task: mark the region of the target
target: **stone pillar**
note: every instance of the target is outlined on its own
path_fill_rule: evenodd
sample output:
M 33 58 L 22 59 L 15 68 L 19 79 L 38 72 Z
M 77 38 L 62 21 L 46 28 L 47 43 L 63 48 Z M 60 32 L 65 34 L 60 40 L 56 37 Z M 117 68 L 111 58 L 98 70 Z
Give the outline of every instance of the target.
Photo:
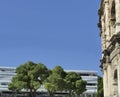
M 102 45 L 102 51 L 104 51 L 106 47 L 106 42 L 105 44 L 106 40 L 105 33 L 104 34 L 105 28 L 105 23 L 104 16 L 102 16 L 101 19 L 101 23 L 102 27 L 101 31 L 102 31 L 101 35 Z
M 105 29 L 106 41 L 106 47 L 110 46 L 109 45 L 110 37 L 109 24 L 110 17 L 109 16 L 110 12 L 109 11 L 109 0 L 105 0 L 104 3 L 105 1 Z
M 119 83 L 120 79 L 120 65 L 119 63 L 118 70 L 118 97 L 120 97 L 120 81 Z M 120 63 L 120 60 L 119 61 Z
M 118 75 L 118 97 L 120 97 L 120 45 L 118 49 L 119 50 L 118 61 L 118 73 L 117 71 Z
M 107 84 L 108 84 L 107 79 L 107 72 L 104 68 L 103 73 L 104 71 L 103 76 L 103 81 L 104 87 L 103 85 L 104 89 L 104 97 L 108 97 L 107 93 L 108 95 L 107 89 L 108 91 Z
M 107 63 L 106 62 L 107 66 L 107 82 L 106 80 L 107 84 L 107 91 L 106 89 L 108 96 L 109 97 L 110 97 L 111 92 L 110 91 L 111 87 L 110 86 L 111 83 L 110 82 L 111 78 L 110 77 L 111 73 L 109 64 Z
M 116 31 L 115 32 L 116 34 L 120 32 L 120 0 L 115 0 L 115 4 L 116 14 Z
M 111 66 L 112 65 L 108 64 L 108 82 L 109 80 L 108 85 L 108 93 L 109 97 L 113 97 L 112 94 L 112 77 L 113 79 L 112 74 Z

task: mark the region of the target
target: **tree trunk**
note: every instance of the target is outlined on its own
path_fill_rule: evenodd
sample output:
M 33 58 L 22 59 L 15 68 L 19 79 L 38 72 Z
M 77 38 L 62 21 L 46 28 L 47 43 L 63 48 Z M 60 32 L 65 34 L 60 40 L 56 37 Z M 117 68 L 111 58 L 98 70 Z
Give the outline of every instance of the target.
M 31 88 L 30 91 L 30 97 L 33 97 L 33 93 Z
M 17 97 L 17 91 L 15 89 L 14 93 L 14 97 Z
M 27 97 L 29 97 L 28 87 L 26 91 L 27 91 Z
M 36 89 L 34 89 L 33 97 L 36 97 Z
M 69 97 L 72 97 L 72 92 L 73 91 L 69 90 Z
M 49 91 L 49 95 L 50 97 L 54 97 L 54 93 Z

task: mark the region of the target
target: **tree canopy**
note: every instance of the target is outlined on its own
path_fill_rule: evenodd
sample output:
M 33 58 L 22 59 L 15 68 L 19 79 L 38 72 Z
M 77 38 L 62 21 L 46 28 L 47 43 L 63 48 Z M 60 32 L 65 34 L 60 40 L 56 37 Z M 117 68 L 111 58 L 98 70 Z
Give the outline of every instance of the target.
M 16 88 L 30 90 L 31 97 L 35 97 L 36 96 L 36 92 L 39 87 L 40 89 L 40 87 L 45 79 L 46 77 L 47 79 L 48 72 L 47 74 L 47 69 L 45 65 L 40 63 L 38 64 L 34 63 L 30 61 L 26 63 L 21 65 L 16 69 L 16 73 L 17 73 L 15 77 L 14 76 L 12 83 L 9 85 L 9 89 L 14 89 L 12 88 L 18 89 Z M 23 85 L 19 88 L 19 84 Z M 16 81 L 15 83 L 13 82 Z
M 86 86 L 87 82 L 82 80 L 82 79 L 79 74 L 78 74 L 74 72 L 68 72 L 65 78 L 66 86 L 66 88 L 69 92 L 69 97 L 72 97 L 72 95 L 77 94 L 77 95 L 81 94 L 86 90 Z
M 74 94 L 76 94 L 78 95 L 82 93 L 86 90 L 86 81 L 83 81 L 79 74 L 78 74 L 74 72 L 65 72 L 63 68 L 60 66 L 56 66 L 52 69 L 51 70 L 47 68 L 44 64 L 40 63 L 35 63 L 31 61 L 30 61 L 23 64 L 16 68 L 16 76 L 14 76 L 10 84 L 9 85 L 9 89 L 15 92 L 17 92 L 23 90 L 30 91 L 30 96 L 28 97 L 36 97 L 36 93 L 38 89 L 42 86 L 48 91 L 50 97 L 53 97 L 55 92 L 60 91 L 64 91 L 64 90 L 69 92 L 69 97 L 70 97 Z
M 58 66 L 56 66 L 52 71 L 52 73 L 47 79 L 44 83 L 45 88 L 48 90 L 49 94 L 50 97 L 52 97 L 54 95 L 55 91 L 60 91 L 64 90 L 65 83 L 64 79 L 65 77 L 65 73 L 62 67 Z

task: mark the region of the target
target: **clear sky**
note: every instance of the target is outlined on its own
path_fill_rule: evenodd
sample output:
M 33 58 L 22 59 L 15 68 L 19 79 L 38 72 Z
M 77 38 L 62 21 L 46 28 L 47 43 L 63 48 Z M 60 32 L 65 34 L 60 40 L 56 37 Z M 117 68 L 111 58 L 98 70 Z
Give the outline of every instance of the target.
M 64 69 L 89 70 L 97 70 L 99 74 L 101 74 L 99 66 L 100 65 L 101 51 L 101 45 L 100 41 L 99 32 L 100 32 L 97 26 L 98 20 L 98 11 L 100 3 L 100 0 L 1 0 L 0 3 L 0 66 L 7 66 L 16 67 L 28 61 L 32 61 L 38 63 L 40 62 L 45 64 L 48 68 L 52 68 L 57 65 L 61 65 Z

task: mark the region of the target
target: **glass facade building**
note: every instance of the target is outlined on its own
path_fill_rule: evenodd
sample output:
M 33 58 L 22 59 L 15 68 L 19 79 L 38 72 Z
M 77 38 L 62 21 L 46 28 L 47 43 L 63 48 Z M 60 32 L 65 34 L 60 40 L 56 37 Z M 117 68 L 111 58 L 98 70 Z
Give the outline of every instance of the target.
M 87 81 L 87 85 L 86 88 L 87 90 L 80 96 L 83 97 L 95 97 L 95 96 L 97 92 L 97 71 L 82 70 L 64 70 L 67 72 L 75 72 L 79 74 L 82 78 L 83 80 Z M 16 71 L 15 73 L 16 68 L 14 67 L 0 67 L 0 92 L 5 91 L 9 91 L 8 88 L 8 84 L 11 82 L 12 78 L 12 77 L 16 75 Z M 43 88 L 45 87 L 41 87 L 41 88 L 37 90 L 39 91 L 48 92 Z
M 0 91 L 8 91 L 8 85 L 11 81 L 12 77 L 16 75 L 15 70 L 17 68 L 11 67 L 0 67 Z

